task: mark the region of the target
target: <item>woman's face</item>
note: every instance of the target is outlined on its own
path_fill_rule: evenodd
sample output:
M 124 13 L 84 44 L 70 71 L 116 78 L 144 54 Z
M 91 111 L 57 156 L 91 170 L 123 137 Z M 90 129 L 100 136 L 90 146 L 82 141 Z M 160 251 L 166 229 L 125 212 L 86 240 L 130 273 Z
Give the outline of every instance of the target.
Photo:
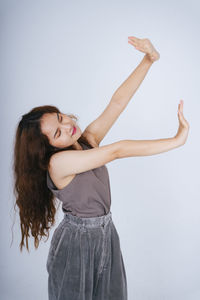
M 42 116 L 41 121 L 41 127 L 42 133 L 48 136 L 51 145 L 56 146 L 54 147 L 62 148 L 70 146 L 76 142 L 82 134 L 80 129 L 79 127 L 73 119 L 67 115 L 62 113 L 46 113 Z M 75 125 L 76 131 L 72 136 L 73 129 Z

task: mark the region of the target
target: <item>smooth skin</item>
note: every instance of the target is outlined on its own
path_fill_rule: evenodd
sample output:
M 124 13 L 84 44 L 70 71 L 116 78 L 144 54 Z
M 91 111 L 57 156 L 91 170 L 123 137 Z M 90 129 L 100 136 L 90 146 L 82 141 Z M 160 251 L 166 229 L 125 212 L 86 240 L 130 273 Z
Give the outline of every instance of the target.
M 59 148 L 63 148 L 69 146 L 74 145 L 77 150 L 81 150 L 82 149 L 78 142 L 77 141 L 81 135 L 82 133 L 80 128 L 76 122 L 69 116 L 67 114 L 59 113 L 47 113 L 42 116 L 41 123 L 41 129 L 44 134 L 48 136 L 49 142 L 52 145 Z M 73 129 L 74 125 L 76 128 L 76 132 L 73 136 L 72 133 Z
M 68 116 L 64 114 L 60 114 L 59 120 L 55 114 L 47 114 L 43 116 L 42 131 L 49 137 L 52 144 L 61 147 L 65 147 L 74 144 L 77 150 L 69 150 L 58 152 L 51 156 L 49 167 L 49 172 L 51 177 L 58 189 L 64 188 L 78 174 L 96 168 L 100 167 L 114 160 L 127 157 L 154 155 L 160 153 L 165 152 L 184 145 L 187 139 L 189 130 L 189 125 L 183 114 L 183 100 L 181 100 L 178 106 L 178 113 L 179 127 L 175 136 L 169 138 L 152 140 L 122 140 L 103 146 L 99 146 L 100 143 L 129 102 L 145 77 L 149 69 L 155 61 L 158 61 L 160 57 L 159 53 L 152 44 L 149 39 L 140 39 L 132 36 L 128 38 L 128 43 L 134 46 L 136 50 L 145 53 L 145 55 L 140 63 L 130 75 L 115 92 L 107 106 L 100 116 L 87 126 L 83 133 L 76 123 Z M 77 142 L 82 133 L 95 148 L 82 151 L 82 147 Z M 55 140 L 51 139 L 57 128 L 62 133 L 60 137 L 58 133 Z M 77 127 L 77 132 L 71 137 L 72 124 Z M 60 117 L 63 117 L 62 122 Z
M 155 48 L 149 39 L 140 39 L 133 36 L 130 36 L 128 42 L 133 45 L 136 49 L 146 54 L 152 62 L 154 62 L 160 58 L 160 54 L 159 53 Z

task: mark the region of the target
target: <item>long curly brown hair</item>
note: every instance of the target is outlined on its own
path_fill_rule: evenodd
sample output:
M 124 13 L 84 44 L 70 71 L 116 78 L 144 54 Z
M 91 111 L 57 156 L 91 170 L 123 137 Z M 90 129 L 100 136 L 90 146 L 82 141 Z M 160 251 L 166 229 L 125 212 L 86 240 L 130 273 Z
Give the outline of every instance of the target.
M 14 185 L 13 193 L 14 193 L 16 200 L 14 207 L 18 206 L 20 219 L 20 224 L 22 237 L 20 246 L 21 253 L 24 245 L 24 238 L 26 238 L 26 247 L 29 252 L 28 237 L 30 237 L 29 230 L 34 238 L 34 245 L 37 250 L 39 242 L 43 236 L 47 236 L 48 241 L 50 228 L 55 222 L 55 216 L 57 208 L 57 200 L 51 190 L 47 187 L 46 176 L 51 155 L 57 152 L 65 150 L 75 150 L 73 145 L 63 148 L 58 148 L 51 145 L 47 136 L 42 133 L 40 120 L 44 113 L 60 113 L 60 111 L 57 107 L 48 105 L 32 108 L 28 113 L 23 115 L 16 129 L 16 132 L 14 144 L 13 163 Z M 82 142 L 91 147 L 92 147 L 82 134 L 81 137 L 76 141 Z M 77 121 L 78 117 L 72 114 L 68 114 L 69 117 L 73 118 Z

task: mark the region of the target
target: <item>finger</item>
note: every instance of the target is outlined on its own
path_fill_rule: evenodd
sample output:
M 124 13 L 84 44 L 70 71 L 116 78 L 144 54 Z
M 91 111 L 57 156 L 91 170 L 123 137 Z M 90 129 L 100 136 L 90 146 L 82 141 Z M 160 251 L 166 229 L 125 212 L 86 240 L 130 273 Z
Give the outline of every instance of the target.
M 137 46 L 130 41 L 128 41 L 128 43 L 135 47 Z
M 180 119 L 181 120 L 179 120 L 181 124 L 185 127 L 187 126 L 187 122 L 181 114 Z
M 135 45 L 139 44 L 135 41 L 131 40 L 127 41 L 130 42 Z
M 178 105 L 178 114 L 180 111 L 180 102 Z
M 131 39 L 131 40 L 138 41 L 139 39 L 133 36 L 131 36 L 127 37 Z
M 183 113 L 180 109 L 178 112 L 178 116 L 182 122 L 183 118 L 184 119 Z
M 183 112 L 183 100 L 181 100 L 180 103 L 180 111 Z
M 187 122 L 185 118 L 184 117 L 182 112 L 179 112 L 179 119 L 180 123 L 184 126 L 187 126 Z
M 137 49 L 138 49 L 140 48 L 136 45 L 138 44 L 135 44 L 130 41 L 127 42 L 132 45 Z
M 178 105 L 178 111 L 182 111 L 183 113 L 183 103 L 181 99 Z

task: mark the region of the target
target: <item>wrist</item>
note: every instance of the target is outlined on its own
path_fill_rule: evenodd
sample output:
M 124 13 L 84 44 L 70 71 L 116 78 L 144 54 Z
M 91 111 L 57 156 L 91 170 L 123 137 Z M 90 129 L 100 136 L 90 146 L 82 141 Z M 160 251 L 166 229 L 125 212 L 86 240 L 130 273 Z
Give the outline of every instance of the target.
M 172 138 L 174 141 L 175 147 L 177 147 L 182 146 L 182 142 L 179 136 L 177 135 L 176 135 Z
M 144 58 L 143 58 L 146 64 L 147 63 L 149 65 L 151 65 L 155 62 L 150 58 L 149 54 L 145 54 Z

